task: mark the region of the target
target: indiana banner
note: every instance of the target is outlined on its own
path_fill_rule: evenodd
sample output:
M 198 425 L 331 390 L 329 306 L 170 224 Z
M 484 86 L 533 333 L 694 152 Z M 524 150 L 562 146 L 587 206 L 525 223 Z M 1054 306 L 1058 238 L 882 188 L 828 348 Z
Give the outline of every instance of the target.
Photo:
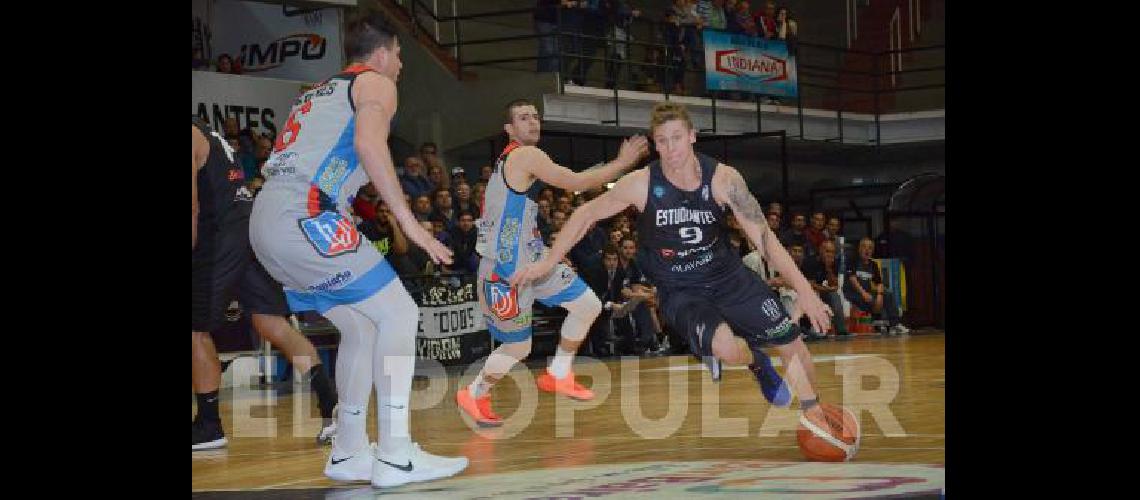
M 797 74 L 794 56 L 790 54 L 786 42 L 715 30 L 705 28 L 703 32 L 706 86 L 707 90 L 742 91 L 772 96 L 797 97 Z

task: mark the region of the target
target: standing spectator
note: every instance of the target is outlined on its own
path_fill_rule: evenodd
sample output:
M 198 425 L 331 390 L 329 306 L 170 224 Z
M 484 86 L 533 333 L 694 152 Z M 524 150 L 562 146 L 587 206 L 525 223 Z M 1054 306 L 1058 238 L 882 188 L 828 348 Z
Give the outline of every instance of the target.
M 872 258 L 876 242 L 869 238 L 864 238 L 859 242 L 858 253 L 858 258 L 853 261 L 847 269 L 843 290 L 844 296 L 851 305 L 864 312 L 876 315 L 881 315 L 885 313 L 889 328 L 887 333 L 896 335 L 908 333 L 909 329 L 900 322 L 900 316 L 894 299 L 893 292 L 885 290 L 878 265 Z
M 473 214 L 477 214 L 481 213 L 477 205 L 472 199 L 472 193 L 470 185 L 465 181 L 460 181 L 455 186 L 455 197 L 454 208 L 459 212 L 469 212 Z
M 480 168 L 480 177 L 479 181 L 485 184 L 490 181 L 491 176 L 493 172 L 493 167 L 489 165 L 485 165 Z
M 749 0 L 738 0 L 733 16 L 735 23 L 739 30 L 738 33 L 746 34 L 750 36 L 758 36 L 758 31 L 757 26 L 751 12 Z
M 698 69 L 698 54 L 700 46 L 698 31 L 703 28 L 703 22 L 699 17 L 696 11 L 695 0 L 673 0 L 671 10 L 676 16 L 681 29 L 681 43 L 683 47 L 686 61 L 691 68 Z
M 826 239 L 824 232 L 826 224 L 826 215 L 822 212 L 816 212 L 812 214 L 810 226 L 805 229 L 805 233 L 812 249 L 816 249 L 814 253 L 818 253 L 820 244 Z
M 560 0 L 537 0 L 533 18 L 534 26 L 536 34 L 543 35 L 538 41 L 538 72 L 558 72 L 557 45 L 557 10 Z
M 404 160 L 405 173 L 399 177 L 403 191 L 410 196 L 413 200 L 422 195 L 427 194 L 434 190 L 435 186 L 424 176 L 424 162 L 419 156 L 410 156 Z
M 598 48 L 605 48 L 605 44 L 600 38 L 605 37 L 606 23 L 605 16 L 601 8 L 600 0 L 580 0 L 579 4 L 581 11 L 581 34 L 585 35 L 580 41 L 580 53 L 582 57 L 578 58 L 570 73 L 579 85 L 585 85 L 588 80 L 590 68 L 592 67 Z
M 684 39 L 685 35 L 683 27 L 676 11 L 672 9 L 666 12 L 665 22 L 660 30 L 663 37 L 662 43 L 666 46 L 666 54 L 664 63 L 667 67 L 665 70 L 666 76 L 662 87 L 675 94 L 684 94 L 684 72 L 685 68 L 684 61 Z
M 833 216 L 828 218 L 825 229 L 825 233 L 826 239 L 835 242 L 837 237 L 841 235 L 841 220 L 837 217 Z
M 453 202 L 450 191 L 444 188 L 438 188 L 434 194 L 433 215 L 443 221 L 445 232 L 453 229 L 457 221 L 457 212 L 453 206 Z
M 560 31 L 564 34 L 560 41 L 560 46 L 563 50 L 563 63 L 561 67 L 566 72 L 562 76 L 564 83 L 582 85 L 582 81 L 575 81 L 577 74 L 572 70 L 573 64 L 579 62 L 578 57 L 582 51 L 582 39 L 577 35 L 582 34 L 584 15 L 583 8 L 587 0 L 562 0 L 561 24 Z
M 789 9 L 785 6 L 782 6 L 777 9 L 775 17 L 775 38 L 787 42 L 789 53 L 794 53 L 794 47 L 797 36 L 798 28 L 797 23 L 791 16 Z
M 457 217 L 457 222 L 450 235 L 450 247 L 453 252 L 453 271 L 475 273 L 477 269 L 479 258 L 475 250 L 478 234 L 474 224 L 475 217 L 470 211 L 461 211 Z
M 640 10 L 634 9 L 630 6 L 628 0 L 602 0 L 603 10 L 607 20 L 607 31 L 613 40 L 608 44 L 607 59 L 605 68 L 606 88 L 612 89 L 620 82 L 623 71 L 628 65 L 630 46 L 627 42 L 632 41 L 631 28 L 633 19 L 640 16 Z
M 831 241 L 825 240 L 821 244 L 818 258 L 807 262 L 802 271 L 812 287 L 819 295 L 822 301 L 830 307 L 833 313 L 832 322 L 838 335 L 847 335 L 842 303 L 839 295 L 839 291 L 842 281 L 838 268 L 837 247 Z
M 705 27 L 720 30 L 725 30 L 727 26 L 725 14 L 725 0 L 697 0 L 696 5 L 696 12 Z
M 429 221 L 433 212 L 432 207 L 432 198 L 427 194 L 420 194 L 414 198 L 414 202 L 412 206 L 414 215 L 418 221 Z
M 769 39 L 774 39 L 776 36 L 776 6 L 774 1 L 768 0 L 765 4 L 765 10 L 754 15 L 754 19 L 758 36 L 762 36 Z
M 740 23 L 740 19 L 737 15 L 737 6 L 738 0 L 725 0 L 724 4 L 725 6 L 724 11 L 725 13 L 726 29 L 729 33 L 741 34 L 745 33 L 745 29 Z

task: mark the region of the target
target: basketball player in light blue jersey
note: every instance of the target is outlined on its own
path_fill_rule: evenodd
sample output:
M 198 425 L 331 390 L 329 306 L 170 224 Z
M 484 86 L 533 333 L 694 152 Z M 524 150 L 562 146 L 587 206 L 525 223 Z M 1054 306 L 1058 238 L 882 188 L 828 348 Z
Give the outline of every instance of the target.
M 479 374 L 471 384 L 457 392 L 457 402 L 460 408 L 481 426 L 500 426 L 503 420 L 490 407 L 490 390 L 515 364 L 528 356 L 531 349 L 532 304 L 536 299 L 548 306 L 560 306 L 569 311 L 560 330 L 560 342 L 550 366 L 535 381 L 540 390 L 564 395 L 579 400 L 591 400 L 594 392 L 577 383 L 572 370 L 573 358 L 601 309 L 600 301 L 571 268 L 561 264 L 526 287 L 512 287 L 506 281 L 516 270 L 540 259 L 546 250 L 537 225 L 537 197 L 542 183 L 573 191 L 585 191 L 602 186 L 634 167 L 648 152 L 648 140 L 638 134 L 623 142 L 616 158 L 608 164 L 581 172 L 576 172 L 556 164 L 537 145 L 540 137 L 541 123 L 536 107 L 527 100 L 516 100 L 507 105 L 503 128 L 510 140 L 498 158 L 486 189 L 476 249 L 481 257 L 476 288 L 485 320 L 491 335 L 502 344 L 490 354 Z
M 377 488 L 452 476 L 467 468 L 466 457 L 448 458 L 425 453 L 409 436 L 410 397 L 419 309 L 379 250 L 362 239 L 348 211 L 356 191 L 370 180 L 392 211 L 408 239 L 425 250 L 435 263 L 451 263 L 451 252 L 418 223 L 407 204 L 395 172 L 387 142 L 397 104 L 396 83 L 401 67 L 399 41 L 380 19 L 364 19 L 345 26 L 346 50 L 352 65 L 301 95 L 296 101 L 265 165 L 267 180 L 255 202 L 250 224 L 250 240 L 259 260 L 276 280 L 284 285 L 288 304 L 293 311 L 315 310 L 333 322 L 341 336 L 336 369 L 338 400 L 338 430 L 324 471 L 327 478 L 349 481 L 370 481 Z M 378 444 L 374 452 L 365 430 L 370 391 L 376 385 Z

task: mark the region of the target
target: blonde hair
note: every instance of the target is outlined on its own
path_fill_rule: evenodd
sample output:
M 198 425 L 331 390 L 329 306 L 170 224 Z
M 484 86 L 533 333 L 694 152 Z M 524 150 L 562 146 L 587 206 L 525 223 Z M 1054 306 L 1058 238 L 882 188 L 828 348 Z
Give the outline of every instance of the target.
M 682 120 L 690 131 L 693 129 L 692 121 L 686 107 L 682 104 L 670 101 L 656 103 L 651 113 L 649 131 L 651 136 L 657 127 L 671 120 Z

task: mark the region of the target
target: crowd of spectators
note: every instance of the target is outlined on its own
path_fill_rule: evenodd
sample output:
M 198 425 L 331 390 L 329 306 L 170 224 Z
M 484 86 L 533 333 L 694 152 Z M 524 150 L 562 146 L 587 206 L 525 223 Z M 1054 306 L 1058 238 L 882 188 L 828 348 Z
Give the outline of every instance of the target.
M 605 58 L 604 86 L 609 89 L 623 82 L 635 82 L 639 90 L 687 94 L 684 75 L 686 69 L 699 70 L 705 67 L 701 32 L 706 28 L 788 42 L 791 50 L 798 36 L 798 24 L 787 7 L 770 0 L 754 11 L 749 0 L 664 0 L 633 2 L 626 0 L 537 0 L 533 20 L 535 33 L 539 35 L 537 71 L 542 72 L 561 71 L 566 84 L 586 85 L 590 69 L 597 60 Z M 642 62 L 661 65 L 638 67 L 628 64 L 633 58 L 633 21 L 640 18 L 650 22 L 650 38 L 642 41 L 658 44 L 636 51 L 644 54 Z M 644 10 L 633 4 L 644 5 Z

